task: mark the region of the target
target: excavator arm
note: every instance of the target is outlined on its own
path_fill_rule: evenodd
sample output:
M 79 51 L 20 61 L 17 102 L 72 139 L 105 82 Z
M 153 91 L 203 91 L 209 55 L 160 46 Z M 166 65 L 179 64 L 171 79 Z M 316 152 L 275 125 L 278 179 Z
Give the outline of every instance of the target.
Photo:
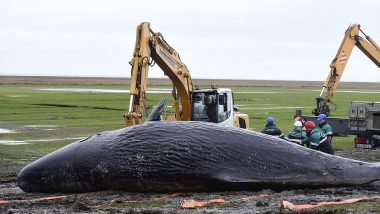
M 141 123 L 145 107 L 147 81 L 149 66 L 153 66 L 154 62 L 164 71 L 164 74 L 170 78 L 173 84 L 173 92 L 174 102 L 173 107 L 175 110 L 175 120 L 190 120 L 191 116 L 191 92 L 193 89 L 193 83 L 189 71 L 184 63 L 181 62 L 179 55 L 164 39 L 161 33 L 151 31 L 149 22 L 144 22 L 137 26 L 135 47 L 132 60 L 129 62 L 132 66 L 131 71 L 130 98 L 129 111 L 124 114 L 126 126 L 129 126 Z M 182 109 L 180 109 L 179 102 L 180 99 Z
M 376 44 L 372 38 L 368 36 L 360 29 L 360 25 L 356 24 L 353 24 L 346 30 L 345 35 L 342 41 L 337 53 L 335 57 L 332 61 L 330 65 L 330 71 L 323 85 L 320 95 L 316 98 L 317 102 L 317 106 L 312 113 L 317 116 L 322 113 L 328 115 L 329 115 L 331 110 L 330 107 L 333 104 L 332 99 L 335 91 L 340 81 L 340 79 L 343 73 L 348 60 L 355 45 L 369 58 L 380 68 L 380 47 Z M 360 31 L 365 36 L 364 38 L 359 35 Z M 323 98 L 322 96 L 325 91 L 325 95 Z

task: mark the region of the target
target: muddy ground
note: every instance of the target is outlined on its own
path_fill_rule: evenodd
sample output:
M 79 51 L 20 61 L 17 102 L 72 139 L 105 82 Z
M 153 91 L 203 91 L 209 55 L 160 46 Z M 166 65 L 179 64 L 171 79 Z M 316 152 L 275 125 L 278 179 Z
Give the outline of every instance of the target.
M 275 192 L 271 190 L 264 190 L 257 192 L 242 191 L 236 192 L 181 193 L 172 195 L 159 193 L 135 193 L 116 191 L 107 191 L 78 194 L 54 194 L 26 193 L 17 187 L 16 180 L 16 175 L 23 165 L 16 166 L 3 166 L 0 175 L 0 213 L 280 213 L 291 213 L 295 212 L 300 213 L 380 213 L 380 199 L 367 202 L 360 202 L 352 205 L 338 206 L 325 206 L 313 209 L 299 211 L 279 210 L 278 203 L 285 200 L 295 204 L 303 204 L 308 203 L 315 204 L 324 201 L 338 201 L 346 199 L 380 195 L 380 182 L 375 182 L 364 186 L 316 189 L 288 190 L 279 192 Z M 373 150 L 361 150 L 349 149 L 342 151 L 336 151 L 337 155 L 372 162 L 380 161 L 380 148 Z M 213 204 L 208 204 L 204 207 L 192 209 L 184 209 L 180 207 L 181 201 L 191 199 L 202 201 L 207 201 L 211 199 L 224 199 L 225 203 Z M 34 199 L 49 196 L 62 196 L 62 198 L 39 201 Z M 8 204 L 1 204 L 3 199 Z

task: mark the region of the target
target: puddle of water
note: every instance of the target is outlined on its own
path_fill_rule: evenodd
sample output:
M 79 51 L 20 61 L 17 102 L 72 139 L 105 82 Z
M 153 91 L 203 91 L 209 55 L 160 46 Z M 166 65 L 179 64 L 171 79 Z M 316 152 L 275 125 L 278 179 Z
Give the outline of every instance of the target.
M 239 92 L 233 92 L 236 94 L 269 94 L 284 93 L 282 92 L 270 92 L 256 91 L 243 91 Z
M 166 91 L 170 92 L 173 90 L 169 88 L 148 88 L 148 90 L 159 91 Z
M 277 104 L 242 104 L 240 105 L 235 105 L 239 107 L 252 106 L 272 106 Z
M 4 129 L 5 128 L 0 128 L 0 134 L 9 133 L 16 133 L 14 130 Z
M 30 128 L 55 128 L 60 126 L 57 125 L 26 125 L 23 127 Z
M 345 90 L 343 91 L 336 91 L 336 93 L 353 93 L 368 94 L 379 94 L 380 92 L 380 91 L 355 91 Z
M 353 93 L 368 94 L 379 94 L 380 92 L 380 91 L 370 91 L 354 90 L 336 90 L 335 94 L 336 93 Z M 320 90 L 311 90 L 314 91 L 320 92 Z
M 27 125 L 23 126 L 23 127 L 31 129 L 40 129 L 49 131 L 52 130 L 56 130 L 55 128 L 60 126 L 57 125 Z M 3 128 L 0 128 L 0 134 L 15 133 L 17 133 L 17 131 Z
M 302 109 L 311 108 L 313 107 L 308 107 L 292 106 L 294 107 L 290 106 L 287 106 L 283 107 L 259 107 L 243 108 L 239 109 L 242 110 L 266 110 L 281 109 Z
M 55 141 L 70 140 L 79 140 L 84 138 L 86 137 L 76 137 L 74 138 L 60 138 L 44 139 L 28 140 L 28 142 L 50 142 Z
M 70 140 L 78 140 L 86 138 L 84 137 L 75 137 L 73 138 L 60 138 L 44 139 L 26 140 L 27 141 L 10 140 L 0 140 L 0 145 L 21 145 L 30 144 L 34 142 L 51 142 L 55 141 Z
M 6 97 L 15 98 L 24 97 L 28 95 L 6 95 Z
M 28 142 L 24 141 L 8 140 L 0 140 L 0 145 L 20 145 L 29 144 Z
M 37 90 L 50 91 L 70 92 L 85 92 L 104 93 L 130 93 L 130 90 L 114 89 L 102 89 L 84 88 L 37 88 Z M 167 89 L 161 88 L 163 89 L 157 88 L 153 89 L 149 89 L 145 92 L 150 93 L 171 93 L 171 89 Z

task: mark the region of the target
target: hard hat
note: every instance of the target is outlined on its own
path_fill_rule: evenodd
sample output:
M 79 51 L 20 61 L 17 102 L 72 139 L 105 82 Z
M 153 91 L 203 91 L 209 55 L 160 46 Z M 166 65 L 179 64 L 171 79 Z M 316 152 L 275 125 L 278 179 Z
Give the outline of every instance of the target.
M 315 125 L 313 121 L 307 121 L 304 126 L 305 128 L 309 130 L 314 128 L 315 126 Z
M 320 114 L 318 117 L 318 121 L 323 120 L 325 120 L 327 118 L 325 114 Z
M 267 119 L 267 123 L 273 124 L 274 122 L 274 118 L 272 117 L 268 117 Z
M 294 126 L 297 126 L 302 127 L 302 122 L 300 121 L 295 121 Z

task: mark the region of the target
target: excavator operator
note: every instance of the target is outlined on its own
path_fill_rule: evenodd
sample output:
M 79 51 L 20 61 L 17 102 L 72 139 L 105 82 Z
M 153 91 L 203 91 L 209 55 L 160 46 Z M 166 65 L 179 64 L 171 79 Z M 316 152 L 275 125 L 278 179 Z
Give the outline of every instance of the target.
M 217 122 L 215 112 L 216 114 L 216 96 L 213 94 L 206 94 L 202 95 L 197 93 L 194 97 L 194 110 L 193 108 L 194 114 L 194 119 L 200 121 L 213 122 Z
M 210 123 L 211 122 L 217 122 L 216 119 L 215 115 L 216 109 L 216 99 L 215 95 L 207 95 L 209 96 L 205 96 L 206 113 L 208 117 Z

